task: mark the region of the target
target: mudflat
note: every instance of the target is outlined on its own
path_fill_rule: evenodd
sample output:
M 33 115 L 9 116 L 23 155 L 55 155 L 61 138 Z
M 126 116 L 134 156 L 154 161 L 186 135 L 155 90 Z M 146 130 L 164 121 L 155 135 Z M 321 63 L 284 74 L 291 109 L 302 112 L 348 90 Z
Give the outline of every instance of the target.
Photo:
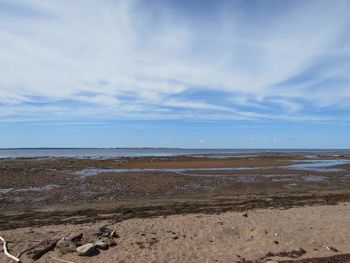
M 309 262 L 346 262 L 348 258 L 350 237 L 346 230 L 350 220 L 348 204 L 350 200 L 350 156 L 329 154 L 310 156 L 299 154 L 272 153 L 249 156 L 239 155 L 226 157 L 208 156 L 144 157 L 107 159 L 43 158 L 0 159 L 0 235 L 12 242 L 7 246 L 15 254 L 39 240 L 60 238 L 72 232 L 97 231 L 102 226 L 107 225 L 119 234 L 118 245 L 91 257 L 79 257 L 76 253 L 62 254 L 55 249 L 42 256 L 38 262 L 59 262 L 54 257 L 75 262 L 250 262 L 264 262 L 271 259 L 282 261 L 294 260 Z M 30 256 L 24 254 L 22 262 L 31 262 Z M 1 262 L 9 262 L 1 252 Z

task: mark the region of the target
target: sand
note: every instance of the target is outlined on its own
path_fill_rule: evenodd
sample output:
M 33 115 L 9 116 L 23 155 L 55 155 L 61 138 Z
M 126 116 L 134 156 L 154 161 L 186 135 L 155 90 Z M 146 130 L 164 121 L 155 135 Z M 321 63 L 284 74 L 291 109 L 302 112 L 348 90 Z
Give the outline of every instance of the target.
M 70 233 L 81 232 L 87 237 L 98 231 L 101 226 L 107 225 L 119 234 L 118 245 L 91 257 L 81 257 L 74 253 L 62 255 L 56 248 L 45 255 L 36 262 L 59 262 L 52 257 L 78 262 L 265 262 L 272 259 L 281 262 L 350 262 L 350 234 L 347 230 L 350 222 L 350 164 L 339 165 L 327 170 L 300 170 L 285 166 L 304 162 L 309 157 L 282 153 L 247 157 L 218 159 L 210 157 L 147 157 L 111 159 L 38 158 L 0 159 L 0 235 L 10 242 L 9 248 L 14 255 L 41 240 L 61 238 Z M 165 169 L 165 170 L 132 172 L 105 172 L 92 176 L 80 178 L 77 173 L 90 167 L 104 169 Z M 334 160 L 333 154 L 313 157 L 322 160 Z M 11 262 L 0 251 L 0 262 Z M 23 255 L 22 262 L 32 262 L 28 255 Z M 193 168 L 210 168 L 205 171 L 185 170 Z M 236 168 L 254 168 L 243 170 L 225 170 L 225 168 Z M 166 170 L 182 168 L 182 173 Z M 340 156 L 336 158 L 350 160 L 350 156 Z
M 259 209 L 248 211 L 246 215 L 241 212 L 230 212 L 210 215 L 201 213 L 182 215 L 162 216 L 153 218 L 131 219 L 116 223 L 112 221 L 106 221 L 77 225 L 63 225 L 45 226 L 32 228 L 28 227 L 1 231 L 1 236 L 13 242 L 8 246 L 15 255 L 25 248 L 30 240 L 36 241 L 47 238 L 59 238 L 71 232 L 82 231 L 86 233 L 97 231 L 100 226 L 106 225 L 110 228 L 116 230 L 120 237 L 117 246 L 108 249 L 93 257 L 80 257 L 75 253 L 62 255 L 56 250 L 48 253 L 36 262 L 60 262 L 53 259 L 49 256 L 56 257 L 74 262 L 198 262 L 244 262 L 244 260 L 256 262 L 264 262 L 268 259 L 282 260 L 290 260 L 290 257 L 268 257 L 269 252 L 275 254 L 303 249 L 306 253 L 297 259 L 302 259 L 318 257 L 327 257 L 342 254 L 350 253 L 350 232 L 347 228 L 350 224 L 350 203 L 346 202 L 333 205 L 308 206 L 286 209 Z M 3 253 L 0 253 L 0 262 L 11 262 L 4 257 Z M 328 251 L 327 246 L 336 248 L 339 252 Z M 32 262 L 25 255 L 22 262 Z

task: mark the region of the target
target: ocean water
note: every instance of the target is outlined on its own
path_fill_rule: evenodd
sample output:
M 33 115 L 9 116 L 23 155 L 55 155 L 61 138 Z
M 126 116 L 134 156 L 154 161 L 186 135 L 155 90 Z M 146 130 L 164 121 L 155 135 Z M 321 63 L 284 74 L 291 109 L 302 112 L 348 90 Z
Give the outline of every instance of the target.
M 103 158 L 126 157 L 131 157 L 154 156 L 160 157 L 186 155 L 196 155 L 194 156 L 209 155 L 219 158 L 224 158 L 228 156 L 245 154 L 243 155 L 252 155 L 260 153 L 275 153 L 279 152 L 290 153 L 302 153 L 306 155 L 313 155 L 323 153 L 337 154 L 344 153 L 350 154 L 350 150 L 334 150 L 326 149 L 328 150 L 312 149 L 191 149 L 169 148 L 22 148 L 6 148 L 0 149 L 0 158 L 38 157 L 63 157 L 86 158 Z

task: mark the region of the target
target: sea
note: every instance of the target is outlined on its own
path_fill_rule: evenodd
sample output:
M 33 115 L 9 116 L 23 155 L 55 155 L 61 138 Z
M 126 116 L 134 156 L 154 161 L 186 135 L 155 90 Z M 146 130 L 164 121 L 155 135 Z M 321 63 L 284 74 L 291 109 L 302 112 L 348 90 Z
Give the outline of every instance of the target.
M 186 155 L 203 156 L 207 155 L 221 157 L 219 156 L 251 155 L 265 153 L 298 153 L 314 155 L 323 153 L 332 154 L 342 154 L 340 153 L 350 154 L 350 149 L 193 149 L 171 148 L 0 148 L 0 158 L 23 158 L 46 157 L 59 157 L 82 158 L 105 158 L 128 157 L 149 157 L 153 156 L 157 157 L 178 156 Z

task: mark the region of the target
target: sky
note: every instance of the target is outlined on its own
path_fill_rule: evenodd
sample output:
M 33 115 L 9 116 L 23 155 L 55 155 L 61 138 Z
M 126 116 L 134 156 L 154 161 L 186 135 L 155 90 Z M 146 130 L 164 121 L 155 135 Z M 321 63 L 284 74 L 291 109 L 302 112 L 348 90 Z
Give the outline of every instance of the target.
M 74 0 L 0 0 L 0 147 L 172 147 L 195 148 L 350 148 L 350 1 L 346 0 L 283 0 L 216 0 Z

